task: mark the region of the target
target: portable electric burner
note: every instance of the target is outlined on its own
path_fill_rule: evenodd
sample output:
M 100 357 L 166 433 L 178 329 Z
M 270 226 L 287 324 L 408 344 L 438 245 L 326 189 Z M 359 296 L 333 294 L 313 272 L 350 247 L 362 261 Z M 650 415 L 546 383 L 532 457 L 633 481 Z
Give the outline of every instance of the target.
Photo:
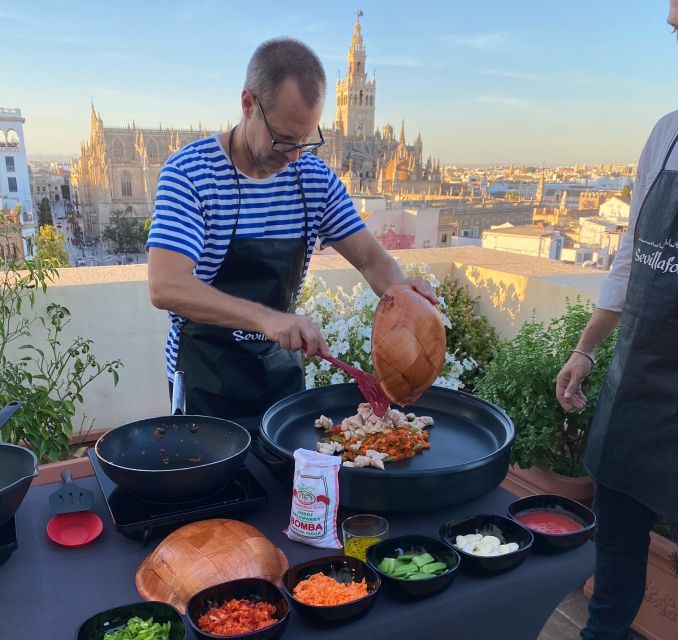
M 244 467 L 240 468 L 229 483 L 208 496 L 188 502 L 156 502 L 143 499 L 116 485 L 104 472 L 92 448 L 88 453 L 98 482 L 117 531 L 130 538 L 140 540 L 146 545 L 152 537 L 167 534 L 181 525 L 200 520 L 217 517 L 238 517 L 267 501 L 267 493 L 251 472 Z

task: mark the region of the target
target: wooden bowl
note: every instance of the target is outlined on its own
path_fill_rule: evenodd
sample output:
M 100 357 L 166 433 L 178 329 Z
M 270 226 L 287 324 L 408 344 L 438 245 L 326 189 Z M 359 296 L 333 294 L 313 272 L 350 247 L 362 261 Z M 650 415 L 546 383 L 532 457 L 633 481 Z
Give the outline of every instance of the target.
M 212 519 L 192 523 L 178 529 L 165 538 L 151 554 L 142 562 L 136 574 L 136 587 L 141 596 L 146 600 L 162 601 L 172 605 L 183 613 L 187 602 L 196 593 L 208 587 L 221 583 L 242 578 L 261 577 L 280 585 L 283 572 L 287 569 L 289 564 L 283 552 L 254 527 L 239 521 L 224 519 Z
M 376 309 L 372 332 L 372 362 L 378 379 L 385 393 L 392 402 L 401 405 L 412 404 L 428 389 L 438 376 L 444 365 L 446 349 L 445 329 L 438 309 L 408 285 L 398 284 L 390 287 L 383 295 Z

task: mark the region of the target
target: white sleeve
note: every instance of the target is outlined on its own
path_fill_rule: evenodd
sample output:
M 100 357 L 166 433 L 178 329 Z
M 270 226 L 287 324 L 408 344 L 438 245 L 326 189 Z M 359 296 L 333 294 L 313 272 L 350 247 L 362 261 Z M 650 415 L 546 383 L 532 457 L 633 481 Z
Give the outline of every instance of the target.
M 619 312 L 621 311 L 625 301 L 632 261 L 634 234 L 640 210 L 646 195 L 660 170 L 663 159 L 678 132 L 678 111 L 674 111 L 661 118 L 655 125 L 644 147 L 639 160 L 633 188 L 629 219 L 629 225 L 613 263 L 610 273 L 601 286 L 597 303 L 598 308 Z M 678 157 L 678 153 L 671 155 Z

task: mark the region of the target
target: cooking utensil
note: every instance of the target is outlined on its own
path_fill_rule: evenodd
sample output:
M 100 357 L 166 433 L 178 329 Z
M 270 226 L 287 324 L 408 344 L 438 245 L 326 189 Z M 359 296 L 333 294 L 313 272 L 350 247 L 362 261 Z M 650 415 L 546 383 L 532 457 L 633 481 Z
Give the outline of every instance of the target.
M 83 511 L 90 511 L 93 505 L 93 495 L 90 490 L 82 487 L 72 481 L 72 474 L 69 469 L 65 469 L 60 473 L 63 480 L 62 487 L 58 490 L 50 495 L 49 500 L 50 507 L 55 514 L 73 513 Z
M 288 568 L 286 555 L 256 528 L 243 522 L 227 519 L 211 519 L 191 523 L 173 531 L 146 557 L 137 570 L 135 582 L 138 591 L 144 599 L 163 601 L 175 606 L 183 613 L 185 605 L 192 595 L 204 588 L 227 581 L 256 576 L 279 583 L 281 574 Z
M 390 401 L 384 392 L 378 380 L 375 376 L 348 364 L 336 358 L 329 354 L 319 351 L 314 355 L 329 362 L 344 371 L 355 380 L 360 390 L 365 398 L 370 404 L 374 413 L 379 417 L 383 416 L 389 408 Z M 302 348 L 306 350 L 306 344 L 302 340 Z
M 339 475 L 341 506 L 362 511 L 410 511 L 445 507 L 477 498 L 491 492 L 504 478 L 508 468 L 509 454 L 515 434 L 511 420 L 501 409 L 475 396 L 441 387 L 430 387 L 416 404 L 403 408 L 404 412 L 431 416 L 434 420 L 429 439 L 431 448 L 401 462 L 386 463 L 384 470 L 373 468 L 341 467 Z M 354 384 L 344 383 L 300 392 L 276 403 L 263 415 L 258 446 L 253 450 L 271 469 L 290 479 L 293 472 L 293 453 L 296 448 L 314 449 L 323 434 L 312 426 L 320 415 L 328 416 L 335 425 L 356 413 L 356 408 L 362 400 L 360 391 Z
M 184 415 L 185 401 L 184 373 L 177 372 L 174 381 L 171 416 L 154 418 L 131 423 L 116 428 L 103 435 L 95 444 L 95 453 L 103 470 L 112 481 L 139 497 L 158 502 L 174 502 L 194 500 L 213 493 L 228 483 L 243 463 L 252 439 L 246 429 L 232 421 L 212 417 Z
M 47 534 L 50 539 L 61 546 L 72 547 L 80 547 L 90 543 L 98 537 L 103 530 L 103 524 L 99 516 L 92 512 L 88 511 L 81 512 L 57 514 L 47 523 Z
M 38 461 L 34 453 L 27 448 L 7 443 L 0 443 L 0 527 L 7 522 L 14 516 L 30 486 L 32 479 L 38 475 Z M 4 426 L 17 409 L 21 406 L 21 402 L 13 401 L 0 410 L 0 430 Z

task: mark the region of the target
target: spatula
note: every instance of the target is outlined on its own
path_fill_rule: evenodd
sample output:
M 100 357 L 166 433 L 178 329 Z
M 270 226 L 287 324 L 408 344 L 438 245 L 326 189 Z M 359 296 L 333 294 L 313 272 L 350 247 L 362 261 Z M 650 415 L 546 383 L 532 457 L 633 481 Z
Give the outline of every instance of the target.
M 314 355 L 329 362 L 344 371 L 355 380 L 360 390 L 371 406 L 375 415 L 382 417 L 389 408 L 390 400 L 385 394 L 378 380 L 375 376 L 348 364 L 328 354 L 319 351 Z M 306 350 L 306 345 L 302 341 L 302 347 Z
M 58 490 L 49 496 L 49 501 L 52 511 L 56 514 L 72 513 L 91 510 L 93 505 L 93 495 L 90 490 L 82 487 L 72 481 L 72 472 L 68 468 L 60 473 L 63 480 L 63 486 Z

